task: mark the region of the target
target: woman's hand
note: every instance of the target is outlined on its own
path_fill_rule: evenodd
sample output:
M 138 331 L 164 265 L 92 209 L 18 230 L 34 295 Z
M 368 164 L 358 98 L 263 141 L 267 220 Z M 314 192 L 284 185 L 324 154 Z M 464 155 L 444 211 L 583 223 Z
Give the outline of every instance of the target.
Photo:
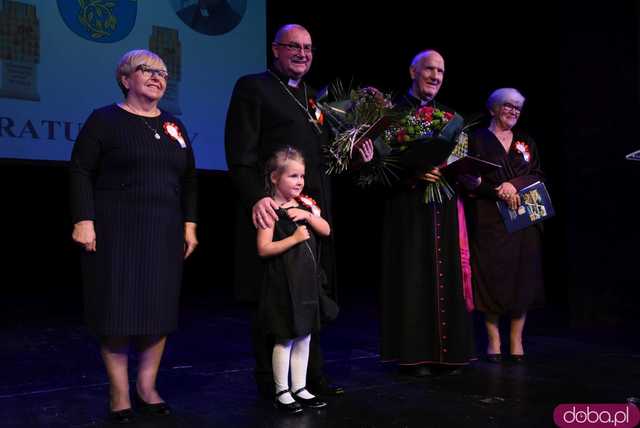
M 276 211 L 278 207 L 277 203 L 270 197 L 264 197 L 254 204 L 252 211 L 252 219 L 255 227 L 265 229 L 273 227 L 278 218 Z
M 74 228 L 72 234 L 72 239 L 77 243 L 83 246 L 86 251 L 95 252 L 96 250 L 96 237 L 93 220 L 85 220 L 74 224 Z
M 432 183 L 438 182 L 442 177 L 440 170 L 436 167 L 429 171 L 418 177 L 421 180 L 426 181 Z
M 312 213 L 308 211 L 302 209 L 296 208 L 292 208 L 287 210 L 287 213 L 290 218 L 295 222 L 301 221 L 303 220 L 308 221 L 311 219 Z
M 295 241 L 299 243 L 307 240 L 311 237 L 310 236 L 309 232 L 306 226 L 298 226 L 293 235 Z
M 521 201 L 519 193 L 515 193 L 506 200 L 506 202 L 510 209 L 514 211 L 517 211 L 518 207 L 521 205 Z
M 184 227 L 184 259 L 188 258 L 193 252 L 198 244 L 198 241 L 196 235 L 196 223 L 190 222 L 185 222 Z
M 374 156 L 374 150 L 373 143 L 371 139 L 367 139 L 360 145 L 358 145 L 357 149 L 363 162 L 366 163 L 372 160 Z
M 511 197 L 515 194 L 517 194 L 517 191 L 515 187 L 509 182 L 503 182 L 501 185 L 496 188 L 497 196 L 501 199 L 507 202 L 510 197 Z

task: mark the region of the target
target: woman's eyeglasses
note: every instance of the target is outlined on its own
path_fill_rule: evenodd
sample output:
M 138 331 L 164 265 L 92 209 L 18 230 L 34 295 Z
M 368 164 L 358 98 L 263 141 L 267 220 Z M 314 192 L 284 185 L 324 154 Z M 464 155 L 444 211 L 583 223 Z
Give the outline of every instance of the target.
M 135 69 L 135 71 L 140 71 L 145 78 L 150 78 L 155 75 L 164 80 L 168 80 L 169 76 L 168 72 L 165 70 L 152 68 L 145 64 L 139 64 Z
M 517 106 L 510 103 L 503 103 L 502 106 L 503 109 L 505 109 L 505 111 L 512 112 L 520 113 L 522 109 L 522 107 L 521 106 Z

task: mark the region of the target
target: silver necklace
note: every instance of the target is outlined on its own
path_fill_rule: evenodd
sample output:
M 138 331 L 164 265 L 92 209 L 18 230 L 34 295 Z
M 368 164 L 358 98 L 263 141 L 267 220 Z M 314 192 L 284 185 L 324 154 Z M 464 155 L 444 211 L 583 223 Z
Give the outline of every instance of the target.
M 322 134 L 322 130 L 317 120 L 313 118 L 313 117 L 309 111 L 307 106 L 303 105 L 298 99 L 284 83 L 280 79 L 272 70 L 268 70 L 271 75 L 278 81 L 287 94 L 291 95 L 290 96 L 306 115 L 308 117 L 308 121 L 313 125 L 318 134 Z M 304 90 L 305 101 L 308 101 L 306 82 L 302 82 Z
M 125 102 L 124 101 L 123 105 L 134 114 L 142 119 L 143 122 L 147 127 L 150 130 L 154 133 L 154 137 L 157 141 L 161 139 L 161 135 L 159 133 L 155 128 L 150 126 L 149 124 L 143 116 L 136 113 L 134 108 L 127 103 Z
M 150 130 L 154 132 L 154 137 L 156 140 L 160 140 L 161 138 L 160 134 L 158 132 L 155 128 L 150 126 L 148 122 L 147 122 L 145 118 L 140 116 L 140 117 L 145 124 Z

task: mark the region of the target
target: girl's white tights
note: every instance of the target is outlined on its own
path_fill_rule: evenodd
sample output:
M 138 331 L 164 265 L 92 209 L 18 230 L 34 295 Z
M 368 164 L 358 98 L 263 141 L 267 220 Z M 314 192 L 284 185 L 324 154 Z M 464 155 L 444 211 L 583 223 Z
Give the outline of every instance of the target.
M 276 393 L 286 390 L 294 392 L 306 386 L 306 377 L 309 354 L 310 335 L 306 335 L 294 339 L 276 343 L 273 350 L 272 359 L 272 363 Z M 290 393 L 286 393 L 279 396 L 278 400 L 285 404 L 292 403 L 294 400 Z M 315 397 L 305 390 L 298 394 L 302 398 L 309 399 Z M 291 388 L 289 388 L 289 367 L 291 372 Z

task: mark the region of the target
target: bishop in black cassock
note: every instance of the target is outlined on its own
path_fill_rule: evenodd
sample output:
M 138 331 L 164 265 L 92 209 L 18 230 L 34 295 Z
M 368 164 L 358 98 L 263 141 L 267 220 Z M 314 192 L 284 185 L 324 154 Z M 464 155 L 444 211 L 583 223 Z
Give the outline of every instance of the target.
M 381 290 L 381 358 L 387 361 L 395 361 L 416 375 L 427 375 L 435 369 L 454 368 L 468 364 L 474 354 L 470 308 L 463 291 L 464 268 L 461 255 L 460 232 L 464 233 L 464 213 L 460 211 L 456 197 L 439 203 L 425 203 L 424 194 L 427 183 L 419 178 L 429 171 L 419 171 L 405 164 L 404 175 L 394 186 L 385 202 Z M 454 112 L 433 100 L 441 85 L 444 72 L 444 60 L 436 51 L 426 51 L 416 56 L 411 67 L 413 85 L 408 94 L 396 103 L 397 110 L 407 112 L 426 104 L 444 111 Z M 467 275 L 471 269 L 467 266 Z
M 322 210 L 324 218 L 331 224 L 330 182 L 324 171 L 323 148 L 328 142 L 329 128 L 321 123 L 321 113 L 314 107 L 315 91 L 302 80 L 310 66 L 312 58 L 312 47 L 297 43 L 295 36 L 301 32 L 309 34 L 304 28 L 290 24 L 279 31 L 272 46 L 274 57 L 273 66 L 265 72 L 241 77 L 236 83 L 228 109 L 225 134 L 225 149 L 228 168 L 237 193 L 234 253 L 235 267 L 234 285 L 236 297 L 241 301 L 250 302 L 255 312 L 263 274 L 263 266 L 256 249 L 256 231 L 252 221 L 252 208 L 260 201 L 269 196 L 265 188 L 264 161 L 277 148 L 289 145 L 301 151 L 305 157 L 306 171 L 304 192 L 316 200 Z M 252 337 L 256 359 L 256 379 L 260 392 L 273 396 L 273 377 L 271 367 L 271 355 L 273 347 L 273 339 L 266 336 L 264 329 L 254 317 Z M 316 394 L 341 392 L 328 386 L 322 370 L 323 362 L 317 337 L 312 336 L 308 372 L 307 376 L 309 389 Z M 328 280 L 325 286 L 329 295 L 335 293 L 335 261 L 332 237 L 320 240 L 320 261 Z

